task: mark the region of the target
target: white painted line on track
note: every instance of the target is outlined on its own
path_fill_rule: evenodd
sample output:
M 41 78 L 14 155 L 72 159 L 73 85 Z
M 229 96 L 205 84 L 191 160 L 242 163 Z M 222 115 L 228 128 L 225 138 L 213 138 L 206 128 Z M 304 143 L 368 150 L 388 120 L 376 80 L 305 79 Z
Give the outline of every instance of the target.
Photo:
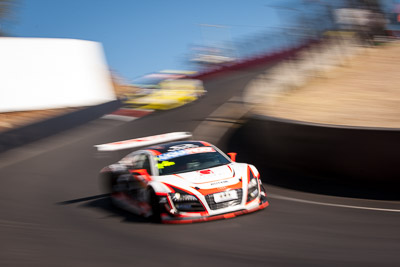
M 393 212 L 400 213 L 400 209 L 394 209 L 376 208 L 372 207 L 356 206 L 339 204 L 329 203 L 320 202 L 307 200 L 294 198 L 283 196 L 272 194 L 267 194 L 268 199 L 269 198 L 278 199 L 303 203 L 318 205 L 336 207 L 347 208 L 354 209 L 371 210 L 376 211 Z
M 124 121 L 132 121 L 138 118 L 135 117 L 119 115 L 109 114 L 107 115 L 105 115 L 100 118 L 103 119 L 108 119 Z
M 133 110 L 140 111 L 149 112 L 150 113 L 156 111 L 153 109 L 146 109 L 140 108 L 136 108 Z

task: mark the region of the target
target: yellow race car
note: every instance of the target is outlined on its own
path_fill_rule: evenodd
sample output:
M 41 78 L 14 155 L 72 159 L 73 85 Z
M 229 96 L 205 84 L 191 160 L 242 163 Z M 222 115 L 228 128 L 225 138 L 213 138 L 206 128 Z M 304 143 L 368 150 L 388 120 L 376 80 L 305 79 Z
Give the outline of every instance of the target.
M 159 85 L 160 89 L 153 89 L 153 92 L 145 96 L 132 99 L 128 99 L 124 102 L 125 106 L 133 108 L 149 109 L 158 110 L 165 110 L 175 108 L 198 99 L 200 96 L 204 95 L 206 91 L 204 89 L 202 81 L 193 79 L 175 79 L 171 80 L 166 80 L 162 81 Z

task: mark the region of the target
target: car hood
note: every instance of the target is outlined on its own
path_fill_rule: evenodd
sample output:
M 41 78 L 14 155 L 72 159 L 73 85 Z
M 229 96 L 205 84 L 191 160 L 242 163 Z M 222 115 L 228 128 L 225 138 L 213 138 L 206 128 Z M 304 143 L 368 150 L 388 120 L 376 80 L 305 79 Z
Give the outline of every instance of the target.
M 244 168 L 238 164 L 231 163 L 226 165 L 216 167 L 202 170 L 176 174 L 172 175 L 166 176 L 164 181 L 170 184 L 175 185 L 181 187 L 190 187 L 198 189 L 208 189 L 236 184 L 241 181 L 242 173 Z

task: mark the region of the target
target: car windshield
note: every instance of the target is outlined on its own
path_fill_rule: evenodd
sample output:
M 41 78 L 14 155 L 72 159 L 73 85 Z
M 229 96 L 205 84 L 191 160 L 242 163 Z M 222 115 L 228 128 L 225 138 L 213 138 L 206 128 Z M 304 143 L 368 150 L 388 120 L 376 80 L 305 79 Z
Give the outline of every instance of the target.
M 159 87 L 159 83 L 168 79 L 175 79 L 180 78 L 185 75 L 179 74 L 178 74 L 158 73 L 152 73 L 154 74 L 149 74 L 134 80 L 133 79 L 133 84 L 139 87 L 143 87 L 145 88 L 152 87 L 154 88 Z
M 228 159 L 221 154 L 210 147 L 206 147 L 211 149 L 210 152 L 200 153 L 186 154 L 184 150 L 162 154 L 157 157 L 157 167 L 159 171 L 159 175 L 167 175 L 200 170 L 214 167 L 224 165 L 230 163 Z

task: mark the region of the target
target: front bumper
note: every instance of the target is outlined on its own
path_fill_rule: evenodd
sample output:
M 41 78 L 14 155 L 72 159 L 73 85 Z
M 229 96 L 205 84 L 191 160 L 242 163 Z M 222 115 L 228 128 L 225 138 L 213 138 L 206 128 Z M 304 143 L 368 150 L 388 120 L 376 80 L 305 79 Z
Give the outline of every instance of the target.
M 266 208 L 270 204 L 264 197 L 260 202 L 258 206 L 252 208 L 235 211 L 222 214 L 213 215 L 197 216 L 188 216 L 183 214 L 179 214 L 161 213 L 161 222 L 167 224 L 179 224 L 192 223 L 210 221 L 216 220 L 233 218 L 242 215 L 254 212 Z

